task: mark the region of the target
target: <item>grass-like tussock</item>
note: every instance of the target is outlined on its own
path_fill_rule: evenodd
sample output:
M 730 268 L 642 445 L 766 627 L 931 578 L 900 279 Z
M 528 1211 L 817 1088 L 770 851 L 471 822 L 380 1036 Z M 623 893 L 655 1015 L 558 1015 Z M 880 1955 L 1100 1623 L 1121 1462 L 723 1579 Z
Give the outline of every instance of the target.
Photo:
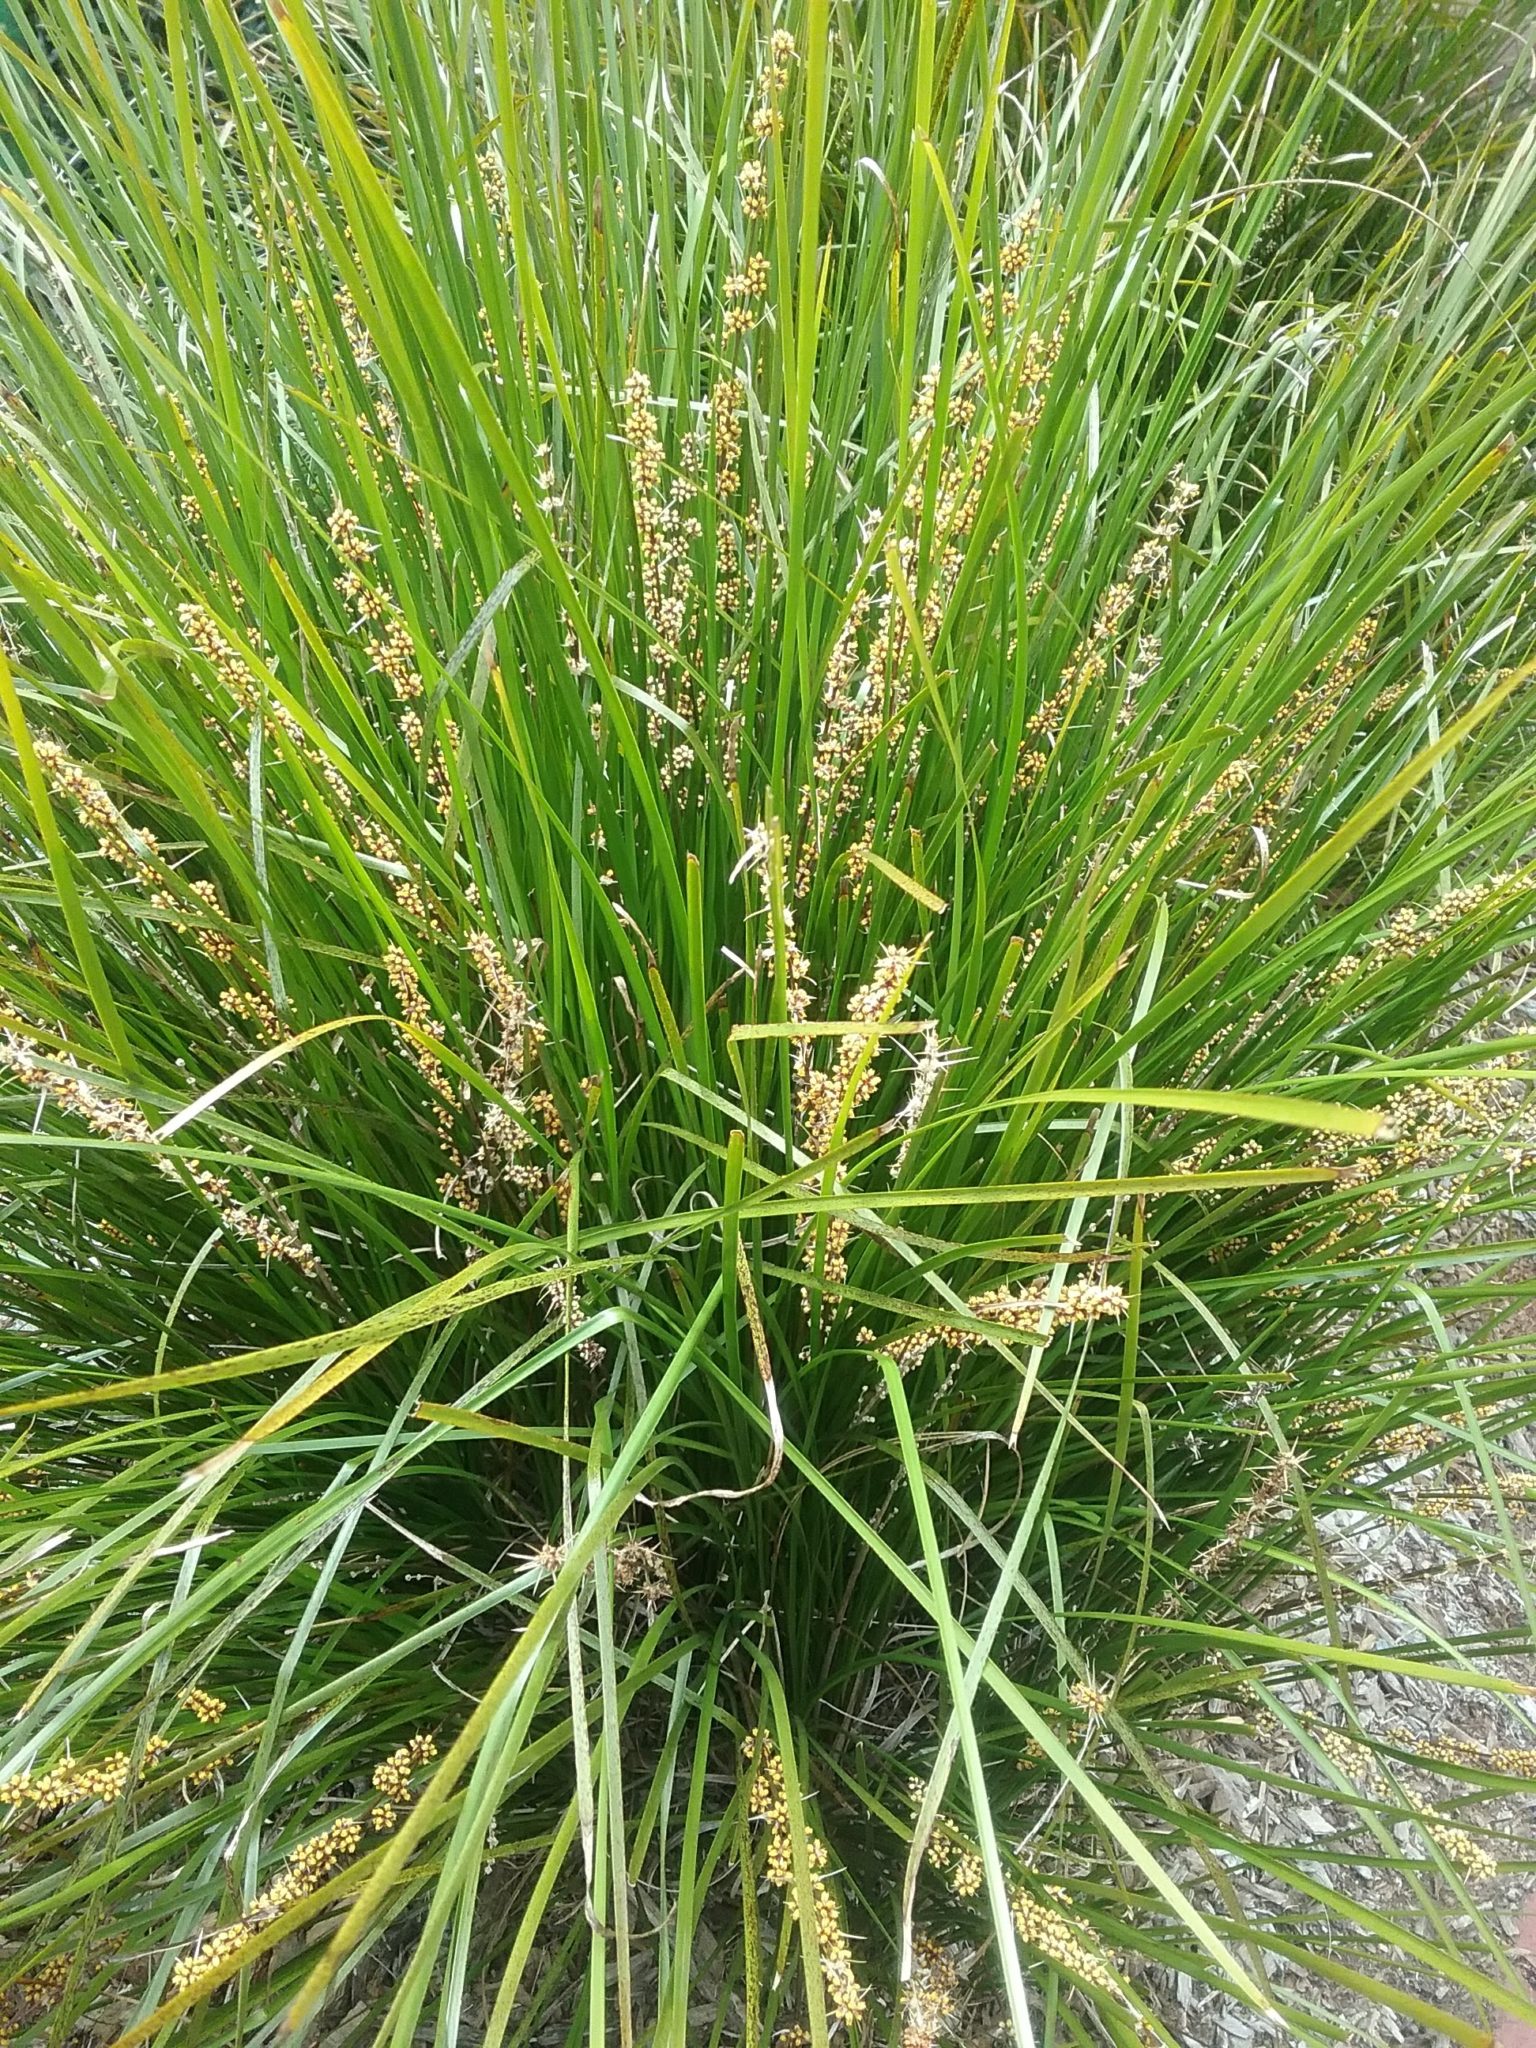
M 1290 1962 L 1469 2043 L 1491 2005 L 1533 2013 L 1486 1913 L 1495 1873 L 1527 1852 L 1481 1827 L 1479 1799 L 1522 1759 L 1361 1743 L 1350 1688 L 1359 1672 L 1442 1673 L 1448 1712 L 1509 1643 L 1345 1641 L 1319 1523 L 1338 1506 L 1431 1516 L 1381 1473 L 1463 1459 L 1498 1506 L 1517 1586 L 1523 1473 L 1500 1441 L 1531 1413 L 1533 1379 L 1497 1319 L 1523 1299 L 1505 1223 L 1536 1139 L 1506 988 L 1530 919 L 1532 176 L 1508 49 L 1484 19 L 1189 0 L 1080 11 L 809 0 L 790 13 L 390 0 L 312 11 L 45 3 L 0 57 L 6 258 L 0 269 L 4 1115 L 4 1993 L 9 2025 L 44 2039 L 190 2039 L 414 2042 L 936 2040 L 994 2014 L 1014 2040 L 1176 2041 L 1157 1991 L 1174 1968 L 1282 2015 L 1291 2039 L 1338 2038 Z M 1317 1761 L 1339 1832 L 1303 1864 L 1176 1795 L 1170 1763 L 1270 1715 Z M 1348 1865 L 1400 1868 L 1421 1911 L 1397 1927 L 1360 1904 Z M 1287 1684 L 1300 1671 L 1329 1686 L 1329 1716 L 1299 1718 Z

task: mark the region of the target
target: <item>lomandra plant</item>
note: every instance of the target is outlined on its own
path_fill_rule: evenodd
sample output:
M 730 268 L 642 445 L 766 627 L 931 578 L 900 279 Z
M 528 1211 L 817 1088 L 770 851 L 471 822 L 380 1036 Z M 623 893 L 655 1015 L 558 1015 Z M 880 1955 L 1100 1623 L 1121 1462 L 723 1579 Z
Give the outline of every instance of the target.
M 1524 1045 L 1504 1021 L 1530 924 L 1534 153 L 1514 47 L 1486 19 L 1196 0 L 1053 10 L 909 0 L 754 9 L 344 0 L 332 7 L 44 0 L 3 44 L 3 829 L 4 1659 L 0 1951 L 7 2028 L 36 2040 L 472 2042 L 1180 2041 L 1179 1983 L 1290 2039 L 1362 2038 L 1333 2000 L 1463 2043 L 1534 2007 L 1489 1915 L 1526 1846 L 1488 1825 L 1489 1801 L 1530 1759 L 1456 1734 L 1509 1640 L 1445 1641 L 1329 1565 L 1331 1511 L 1456 1520 L 1411 1475 L 1470 1471 L 1518 1590 L 1525 1466 L 1504 1440 L 1533 1411 L 1509 1218 L 1536 1151 Z M 1254 1787 L 1311 1784 L 1333 1818 L 1305 1861 L 1178 1789 L 1214 1742 Z M 1359 1724 L 1354 1687 L 1396 1673 L 1440 1686 L 1447 1737 L 1431 1749 Z M 1389 1648 L 1349 1634 L 1345 1593 L 1398 1616 Z

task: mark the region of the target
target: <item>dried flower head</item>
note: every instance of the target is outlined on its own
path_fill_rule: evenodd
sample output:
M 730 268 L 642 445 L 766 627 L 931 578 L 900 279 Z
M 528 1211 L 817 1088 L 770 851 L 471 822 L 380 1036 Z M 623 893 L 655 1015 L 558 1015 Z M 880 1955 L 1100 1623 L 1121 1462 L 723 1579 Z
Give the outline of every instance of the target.
M 70 758 L 61 745 L 42 736 L 34 742 L 34 755 L 51 787 L 69 802 L 81 824 L 97 835 L 99 857 L 112 861 L 137 881 L 154 888 L 164 870 L 159 844 L 151 833 L 131 825 L 101 784 Z
M 953 1952 L 925 1934 L 914 1939 L 912 1971 L 903 1992 L 901 2011 L 901 2048 L 930 2048 L 950 2037 L 959 2014 L 961 2001 L 961 1977 Z
M 200 1935 L 189 1954 L 177 1958 L 170 1977 L 173 1996 L 196 1988 L 226 1962 L 239 1956 L 257 1933 L 341 1871 L 356 1856 L 365 1839 L 365 1822 L 351 1815 L 342 1815 L 292 1850 L 283 1866 L 238 1919 Z M 378 1832 L 393 1822 L 395 1804 L 408 1799 L 411 1773 L 437 1755 L 432 1737 L 418 1734 L 375 1768 L 372 1782 L 387 1795 L 370 1810 L 369 1821 Z
M 52 1068 L 39 1063 L 30 1044 L 16 1032 L 0 1034 L 0 1072 L 8 1072 L 25 1085 L 36 1087 L 67 1111 L 80 1117 L 98 1136 L 154 1150 L 154 1130 L 140 1109 L 106 1093 L 98 1077 L 86 1075 L 71 1059 L 60 1058 Z M 324 1271 L 316 1254 L 284 1217 L 261 1215 L 235 1201 L 228 1180 L 203 1168 L 198 1161 L 157 1154 L 154 1161 L 157 1171 L 173 1181 L 191 1186 L 217 1210 L 221 1223 L 231 1235 L 253 1244 L 264 1257 L 285 1261 L 313 1279 Z
M 1085 1676 L 1073 1682 L 1068 1690 L 1068 1701 L 1080 1711 L 1095 1720 L 1101 1720 L 1110 1712 L 1111 1702 L 1110 1694 L 1091 1676 Z
M 1070 1895 L 1060 1886 L 1046 1885 L 1042 1897 L 1019 1885 L 1012 1897 L 1012 1919 L 1022 1941 L 1089 1988 L 1110 1995 L 1117 1989 L 1112 1963 L 1086 1926 L 1069 1911 Z
M 829 1860 L 826 1844 L 807 1825 L 802 1810 L 792 1809 L 782 1761 L 772 1736 L 759 1730 L 745 1739 L 742 1753 L 751 1770 L 749 1801 L 751 1813 L 766 1824 L 768 1832 L 767 1875 L 770 1883 L 783 1892 L 792 1917 L 798 1913 L 798 1895 L 794 1880 L 794 1838 L 799 1833 L 810 1873 L 817 1942 L 829 2005 L 835 2018 L 851 2030 L 863 2020 L 869 1998 L 854 1969 L 852 1953 L 836 1897 L 825 1871 Z
M 769 212 L 767 171 L 759 158 L 749 158 L 741 165 L 738 180 L 743 217 L 750 221 L 765 221 Z
M 386 1802 L 395 1807 L 404 1806 L 410 1802 L 412 1776 L 437 1757 L 436 1741 L 428 1734 L 422 1733 L 412 1737 L 374 1767 L 371 1781 L 374 1788 Z
M 1052 1299 L 1048 1282 L 1034 1282 L 1018 1290 L 1002 1287 L 974 1296 L 965 1303 L 966 1313 L 979 1321 L 1037 1343 L 1045 1341 L 1058 1327 L 1089 1324 L 1124 1317 L 1128 1304 L 1124 1289 L 1113 1283 L 1084 1279 L 1069 1283 Z M 962 1357 L 984 1341 L 983 1333 L 939 1322 L 916 1331 L 886 1347 L 904 1371 L 919 1363 L 934 1346 L 942 1343 Z
M 645 1612 L 652 1619 L 673 1595 L 662 1552 L 652 1540 L 632 1539 L 616 1546 L 612 1558 L 614 1581 L 619 1590 L 630 1595 Z

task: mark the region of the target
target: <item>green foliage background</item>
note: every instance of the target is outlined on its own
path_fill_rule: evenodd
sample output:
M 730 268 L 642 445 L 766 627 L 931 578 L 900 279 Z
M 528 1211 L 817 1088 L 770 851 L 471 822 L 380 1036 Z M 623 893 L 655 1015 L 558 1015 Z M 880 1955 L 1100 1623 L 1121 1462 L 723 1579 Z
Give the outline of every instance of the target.
M 1530 1613 L 1515 1516 L 1526 1471 L 1502 1441 L 1532 1413 L 1512 1212 L 1534 1155 L 1510 991 L 1529 929 L 1533 155 L 1518 41 L 1492 11 L 1151 0 L 1096 9 L 805 0 L 781 20 L 698 1 L 132 7 L 47 0 L 2 45 L 3 880 L 4 1656 L 11 1779 L 0 1934 L 11 2024 L 42 2039 L 217 2040 L 536 2041 L 923 2039 L 995 2021 L 1013 2040 L 1177 2040 L 1157 1972 L 1177 1967 L 1325 2042 L 1345 2030 L 1271 1967 L 1289 1960 L 1468 2043 L 1498 2007 L 1536 2017 L 1488 1916 L 1488 1871 L 1528 1850 L 1479 1830 L 1496 1760 L 1451 1759 L 1438 1834 L 1384 1753 L 1368 1770 L 1318 1730 L 1353 1730 L 1352 1672 L 1418 1672 L 1497 1690 L 1502 1641 L 1365 1651 L 1343 1640 L 1318 1520 L 1340 1506 L 1433 1517 L 1384 1482 L 1383 1439 L 1423 1472 L 1472 1457 Z M 1176 1796 L 1168 1761 L 1274 1713 L 1333 1785 L 1344 1859 L 1402 1869 L 1423 1911 L 1409 1928 Z M 375 1763 L 428 1732 L 439 1756 L 376 1826 Z M 301 1884 L 302 1844 L 354 1817 L 361 1837 Z M 1291 1912 L 1249 1918 L 1242 1869 L 1284 1882 Z M 1328 1682 L 1331 1722 L 1297 1714 L 1297 1672 Z M 781 1759 L 782 1795 L 743 1756 L 755 1729 Z M 193 1685 L 227 1702 L 216 1725 L 180 1705 Z

